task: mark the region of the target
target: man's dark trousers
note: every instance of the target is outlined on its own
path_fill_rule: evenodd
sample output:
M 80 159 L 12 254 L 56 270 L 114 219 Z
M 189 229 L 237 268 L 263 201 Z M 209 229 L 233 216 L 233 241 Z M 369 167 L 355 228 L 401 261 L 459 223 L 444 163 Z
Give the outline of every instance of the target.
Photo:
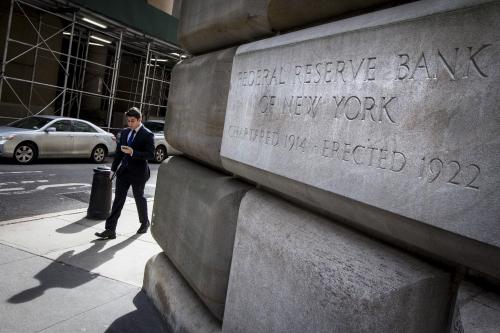
M 115 231 L 121 212 L 126 200 L 128 190 L 131 185 L 136 204 L 141 225 L 145 226 L 149 225 L 147 206 L 147 202 L 144 196 L 144 191 L 145 185 L 150 175 L 148 160 L 154 158 L 154 134 L 142 126 L 135 135 L 132 143 L 126 141 L 130 133 L 130 129 L 126 129 L 122 130 L 120 139 L 117 145 L 116 154 L 111 169 L 117 173 L 115 195 L 110 216 L 106 219 L 105 229 Z M 130 145 L 133 149 L 133 153 L 132 157 L 124 154 L 121 150 L 121 145 Z
M 135 200 L 140 222 L 143 225 L 149 223 L 147 207 L 147 201 L 144 195 L 145 182 L 130 182 L 130 180 L 125 177 L 118 176 L 116 180 L 115 197 L 110 215 L 106 221 L 105 228 L 107 230 L 116 230 L 117 223 L 126 200 L 127 194 L 131 185 L 132 187 L 133 195 Z

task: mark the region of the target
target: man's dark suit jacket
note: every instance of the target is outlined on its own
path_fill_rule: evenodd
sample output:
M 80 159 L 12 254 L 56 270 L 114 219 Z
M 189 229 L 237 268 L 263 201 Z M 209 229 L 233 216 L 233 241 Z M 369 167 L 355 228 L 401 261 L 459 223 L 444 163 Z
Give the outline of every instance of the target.
M 121 150 L 121 146 L 123 145 L 127 146 L 127 141 L 131 128 L 126 128 L 121 131 L 120 139 L 117 145 L 115 157 L 111 167 L 112 171 L 117 172 L 117 177 L 127 177 L 131 183 L 138 182 L 145 182 L 149 179 L 150 173 L 149 167 L 147 161 L 153 159 L 154 155 L 154 134 L 149 130 L 142 125 L 140 129 L 136 134 L 132 144 L 130 145 L 133 150 L 133 155 L 124 154 Z

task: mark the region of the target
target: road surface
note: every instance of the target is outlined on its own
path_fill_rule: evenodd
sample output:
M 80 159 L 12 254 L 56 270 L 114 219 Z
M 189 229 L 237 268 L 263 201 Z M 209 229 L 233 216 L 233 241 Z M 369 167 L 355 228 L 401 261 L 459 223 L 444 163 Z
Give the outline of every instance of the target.
M 40 160 L 31 165 L 19 165 L 10 160 L 0 159 L 0 222 L 13 219 L 88 207 L 93 174 L 93 169 L 101 165 L 111 166 L 112 159 L 108 158 L 104 164 L 94 164 L 85 159 L 60 159 Z M 151 176 L 146 185 L 145 193 L 147 198 L 154 197 L 157 171 L 160 164 L 150 164 Z M 132 197 L 131 189 L 128 195 Z

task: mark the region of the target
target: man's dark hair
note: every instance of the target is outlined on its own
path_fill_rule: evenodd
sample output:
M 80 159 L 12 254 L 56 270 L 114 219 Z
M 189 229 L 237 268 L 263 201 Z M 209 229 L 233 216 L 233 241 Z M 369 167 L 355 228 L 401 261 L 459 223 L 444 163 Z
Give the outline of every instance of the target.
M 126 117 L 135 117 L 138 121 L 141 117 L 141 113 L 137 107 L 132 107 L 125 113 Z

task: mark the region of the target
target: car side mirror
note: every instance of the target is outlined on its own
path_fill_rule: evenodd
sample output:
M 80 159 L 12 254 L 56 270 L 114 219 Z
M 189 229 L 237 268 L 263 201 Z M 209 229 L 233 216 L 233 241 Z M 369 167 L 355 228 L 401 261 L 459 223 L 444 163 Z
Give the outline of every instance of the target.
M 49 128 L 45 129 L 45 132 L 49 133 L 52 132 L 56 132 L 56 128 L 54 127 L 47 127 Z

